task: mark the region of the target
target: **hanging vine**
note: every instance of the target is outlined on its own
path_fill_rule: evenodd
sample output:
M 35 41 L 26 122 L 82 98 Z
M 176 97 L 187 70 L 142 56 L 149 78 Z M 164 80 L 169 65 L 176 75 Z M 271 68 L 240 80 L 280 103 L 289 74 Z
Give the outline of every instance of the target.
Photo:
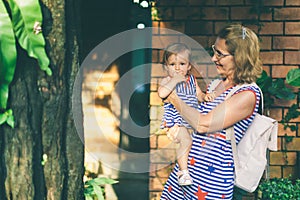
M 16 66 L 17 54 L 16 46 L 17 42 L 28 54 L 31 57 L 37 59 L 39 65 L 41 70 L 45 71 L 47 75 L 51 76 L 52 72 L 49 66 L 50 62 L 45 50 L 45 40 L 42 34 L 41 35 L 42 15 L 41 8 L 38 0 L 0 0 L 0 73 L 0 125 L 6 123 L 13 128 L 14 126 L 13 110 L 7 108 L 7 105 L 9 93 L 9 85 L 13 79 Z

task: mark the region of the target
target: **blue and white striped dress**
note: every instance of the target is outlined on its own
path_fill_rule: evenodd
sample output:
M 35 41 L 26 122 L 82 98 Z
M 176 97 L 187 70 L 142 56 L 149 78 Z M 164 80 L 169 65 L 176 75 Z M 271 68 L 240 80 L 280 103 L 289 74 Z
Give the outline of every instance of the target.
M 196 80 L 194 76 L 193 75 L 189 75 L 186 82 L 182 82 L 177 84 L 176 87 L 176 91 L 179 97 L 188 105 L 199 110 L 199 105 L 197 97 L 196 88 Z M 176 124 L 180 126 L 184 126 L 188 128 L 192 127 L 183 119 L 174 106 L 170 103 L 164 103 L 164 114 L 162 120 L 161 128 L 169 128 L 175 125 Z
M 161 200 L 193 200 L 208 199 L 212 200 L 225 199 L 232 199 L 233 195 L 234 179 L 234 166 L 231 146 L 230 141 L 226 141 L 225 130 L 220 131 L 212 134 L 201 134 L 193 133 L 193 140 L 192 147 L 189 154 L 188 165 L 188 169 L 193 180 L 193 185 L 189 186 L 179 186 L 176 174 L 178 171 L 178 164 L 176 164 L 165 185 L 161 198 Z M 256 96 L 256 105 L 252 115 L 238 122 L 234 126 L 235 136 L 237 143 L 240 141 L 244 133 L 253 120 L 258 110 L 260 97 L 259 89 L 254 86 L 246 86 L 236 91 L 235 94 L 242 91 L 252 91 Z M 200 112 L 206 114 L 218 105 L 224 101 L 226 96 L 233 88 L 233 86 L 225 91 L 211 102 L 201 103 L 200 106 Z

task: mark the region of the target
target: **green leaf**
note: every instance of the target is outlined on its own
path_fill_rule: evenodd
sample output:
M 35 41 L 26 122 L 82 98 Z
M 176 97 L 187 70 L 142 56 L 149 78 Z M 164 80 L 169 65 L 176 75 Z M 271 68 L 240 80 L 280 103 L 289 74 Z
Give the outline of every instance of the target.
M 7 119 L 7 115 L 4 113 L 0 113 L 0 125 L 4 124 L 5 123 Z
M 292 85 L 290 86 L 300 87 L 300 69 L 291 69 L 288 73 L 286 77 L 286 80 L 287 84 Z
M 9 90 L 8 87 L 11 82 L 13 78 L 16 66 L 16 57 L 17 57 L 15 37 L 14 35 L 13 28 L 11 21 L 4 4 L 3 1 L 0 1 L 0 56 L 0 108 L 2 109 L 6 109 L 7 105 L 8 95 Z
M 97 185 L 93 185 L 94 190 L 96 195 L 98 199 L 99 200 L 104 200 L 103 192 L 102 191 L 101 187 Z
M 287 88 L 285 84 L 283 79 L 277 79 L 273 81 L 272 85 L 273 86 L 269 88 L 269 92 L 274 96 L 277 98 L 288 100 L 291 100 L 295 98 L 296 96 L 290 88 Z
M 94 200 L 92 196 L 88 195 L 85 194 L 85 200 Z
M 8 2 L 12 12 L 12 21 L 14 29 L 15 34 L 21 47 L 25 49 L 30 57 L 37 59 L 41 69 L 47 73 L 50 77 L 52 75 L 52 71 L 49 67 L 50 62 L 45 50 L 45 40 L 43 36 L 39 31 L 41 31 L 42 19 L 42 14 L 40 6 L 38 0 L 8 0 Z
M 109 178 L 103 177 L 98 177 L 100 178 L 96 178 L 89 181 L 91 184 L 101 185 L 108 184 L 114 184 L 119 182 L 117 181 Z
M 14 128 L 14 122 L 15 124 L 14 117 L 13 115 L 9 115 L 7 118 L 7 121 L 6 121 L 9 126 L 11 126 L 11 128 Z

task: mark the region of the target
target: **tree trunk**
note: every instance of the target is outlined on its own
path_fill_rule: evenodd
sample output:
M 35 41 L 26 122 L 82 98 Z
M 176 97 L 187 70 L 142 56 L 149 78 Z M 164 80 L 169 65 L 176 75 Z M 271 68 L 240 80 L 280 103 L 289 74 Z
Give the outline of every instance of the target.
M 52 200 L 83 199 L 84 146 L 78 134 L 82 134 L 82 126 L 78 133 L 75 127 L 72 110 L 72 104 L 73 84 L 79 68 L 79 16 L 79 4 L 72 1 L 43 0 L 41 4 L 44 18 L 43 25 L 43 33 L 46 39 L 47 47 L 47 53 L 50 58 L 53 75 L 49 77 L 39 69 L 35 60 L 29 58 L 24 51 L 19 50 L 17 67 L 13 83 L 10 88 L 9 107 L 13 109 L 15 120 L 15 128 L 13 129 L 5 125 L 0 128 L 1 132 L 0 153 L 1 158 L 0 169 L 0 199 L 19 200 L 38 200 L 47 199 Z M 83 116 L 79 106 L 76 115 Z

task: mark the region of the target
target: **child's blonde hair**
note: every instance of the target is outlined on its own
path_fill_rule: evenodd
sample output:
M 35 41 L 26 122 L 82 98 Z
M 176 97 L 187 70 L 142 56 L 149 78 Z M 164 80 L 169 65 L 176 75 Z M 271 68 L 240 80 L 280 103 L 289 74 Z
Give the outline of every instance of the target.
M 164 50 L 163 61 L 163 62 L 165 66 L 168 62 L 169 57 L 172 55 L 176 55 L 180 53 L 186 52 L 188 56 L 188 60 L 190 63 L 191 65 L 191 57 L 192 55 L 191 50 L 188 46 L 183 43 L 174 43 L 172 44 L 171 44 L 167 47 L 165 51 Z

